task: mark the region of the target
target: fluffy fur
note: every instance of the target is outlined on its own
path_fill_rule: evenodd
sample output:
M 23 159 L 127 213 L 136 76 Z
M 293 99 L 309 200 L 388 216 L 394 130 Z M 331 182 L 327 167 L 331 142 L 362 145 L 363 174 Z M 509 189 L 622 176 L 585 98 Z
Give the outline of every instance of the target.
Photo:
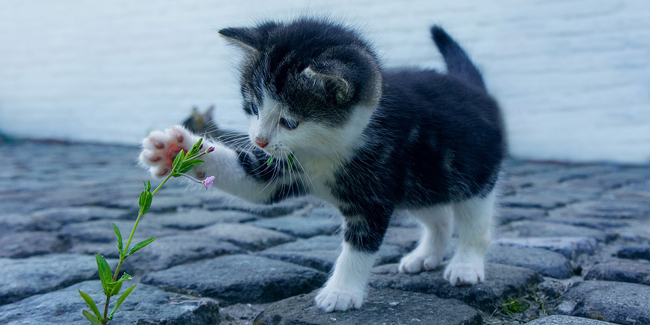
M 353 30 L 327 20 L 300 19 L 290 23 L 267 22 L 251 28 L 228 28 L 219 32 L 246 53 L 241 70 L 241 88 L 244 112 L 250 117 L 249 144 L 242 146 L 220 141 L 207 141 L 217 149 L 205 158 L 206 162 L 193 170 L 197 177 L 216 175 L 215 185 L 228 192 L 254 202 L 271 203 L 292 196 L 309 194 L 319 197 L 337 207 L 343 216 L 344 245 L 330 278 L 316 298 L 316 304 L 326 312 L 361 307 L 375 254 L 380 246 L 392 215 L 396 209 L 407 209 L 423 223 L 423 237 L 416 249 L 402 259 L 399 268 L 401 272 L 412 273 L 433 269 L 441 263 L 455 221 L 460 241 L 458 250 L 447 266 L 444 276 L 454 285 L 474 284 L 485 280 L 484 256 L 489 240 L 495 196 L 494 189 L 505 150 L 504 132 L 498 105 L 487 93 L 480 73 L 459 45 L 439 27 L 431 27 L 432 37 L 447 63 L 447 75 L 431 70 L 382 70 L 374 51 Z M 145 140 L 140 159 L 156 177 L 167 175 L 177 148 L 189 148 L 198 138 L 179 125 L 163 132 L 155 131 Z

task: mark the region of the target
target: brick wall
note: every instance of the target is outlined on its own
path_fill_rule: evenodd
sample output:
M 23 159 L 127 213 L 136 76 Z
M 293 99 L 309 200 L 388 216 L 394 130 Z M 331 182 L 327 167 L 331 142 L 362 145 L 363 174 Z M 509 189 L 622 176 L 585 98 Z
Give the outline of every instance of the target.
M 339 17 L 363 30 L 374 43 L 386 66 L 407 65 L 425 67 L 441 67 L 440 57 L 429 40 L 428 25 L 440 23 L 462 43 L 484 72 L 490 90 L 500 101 L 505 111 L 513 155 L 527 158 L 650 162 L 650 0 L 610 0 L 390 1 L 364 0 L 290 1 L 182 1 L 176 0 L 142 1 L 2 0 L 0 4 L 0 132 L 20 137 L 53 138 L 103 142 L 136 143 L 151 130 L 175 124 L 186 117 L 192 105 L 217 105 L 217 119 L 224 125 L 244 130 L 245 118 L 241 115 L 236 73 L 237 51 L 216 35 L 221 27 L 247 25 L 264 18 L 285 19 L 302 14 L 327 14 Z

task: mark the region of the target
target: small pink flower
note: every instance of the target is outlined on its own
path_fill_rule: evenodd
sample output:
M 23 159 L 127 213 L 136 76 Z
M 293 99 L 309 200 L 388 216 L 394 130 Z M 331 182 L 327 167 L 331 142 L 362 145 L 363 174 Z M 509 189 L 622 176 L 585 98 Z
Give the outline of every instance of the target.
M 202 182 L 206 189 L 207 190 L 208 188 L 213 186 L 213 182 L 215 178 L 215 176 L 210 176 L 203 180 Z

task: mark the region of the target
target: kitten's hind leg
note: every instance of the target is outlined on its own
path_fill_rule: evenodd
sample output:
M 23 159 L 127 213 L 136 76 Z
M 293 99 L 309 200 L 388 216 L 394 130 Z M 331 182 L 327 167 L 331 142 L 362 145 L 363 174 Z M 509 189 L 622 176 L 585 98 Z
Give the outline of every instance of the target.
M 417 247 L 410 253 L 401 259 L 399 267 L 399 271 L 403 273 L 417 273 L 434 269 L 441 263 L 444 256 L 450 240 L 452 231 L 452 219 L 453 213 L 451 205 L 440 205 L 435 207 L 410 211 L 412 215 L 419 219 L 423 227 L 423 233 Z
M 445 270 L 444 276 L 453 285 L 471 285 L 485 281 L 484 262 L 485 254 L 491 238 L 491 234 L 492 220 L 494 212 L 495 198 L 495 190 L 484 196 L 479 196 L 454 204 L 454 211 L 455 219 L 459 240 L 459 246 L 454 256 L 449 263 Z

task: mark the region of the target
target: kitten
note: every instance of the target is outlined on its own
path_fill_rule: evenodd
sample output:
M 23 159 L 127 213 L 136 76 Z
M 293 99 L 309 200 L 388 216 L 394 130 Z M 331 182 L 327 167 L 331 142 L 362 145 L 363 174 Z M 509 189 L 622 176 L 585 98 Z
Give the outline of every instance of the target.
M 372 266 L 392 215 L 397 209 L 407 209 L 422 222 L 423 234 L 418 246 L 400 261 L 399 270 L 407 274 L 435 269 L 441 263 L 452 234 L 452 221 L 456 224 L 459 240 L 458 250 L 446 267 L 444 275 L 452 285 L 468 285 L 484 281 L 484 255 L 490 239 L 492 218 L 495 201 L 495 185 L 506 150 L 502 121 L 497 103 L 487 94 L 481 74 L 458 44 L 439 27 L 431 27 L 432 37 L 447 65 L 448 73 L 444 74 L 431 70 L 384 70 L 369 45 L 352 30 L 334 22 L 304 18 L 290 23 L 267 22 L 251 28 L 227 28 L 218 32 L 246 52 L 241 71 L 241 89 L 244 113 L 248 114 L 250 147 L 242 149 L 214 141 L 206 141 L 217 150 L 204 158 L 206 162 L 193 170 L 196 176 L 215 175 L 216 186 L 237 196 L 256 202 L 272 203 L 290 196 L 314 195 L 336 206 L 343 216 L 344 243 L 330 278 L 315 298 L 316 305 L 327 312 L 361 307 Z M 162 177 L 170 171 L 174 150 L 187 149 L 199 138 L 178 125 L 165 131 L 155 131 L 145 140 L 140 158 L 154 176 Z

